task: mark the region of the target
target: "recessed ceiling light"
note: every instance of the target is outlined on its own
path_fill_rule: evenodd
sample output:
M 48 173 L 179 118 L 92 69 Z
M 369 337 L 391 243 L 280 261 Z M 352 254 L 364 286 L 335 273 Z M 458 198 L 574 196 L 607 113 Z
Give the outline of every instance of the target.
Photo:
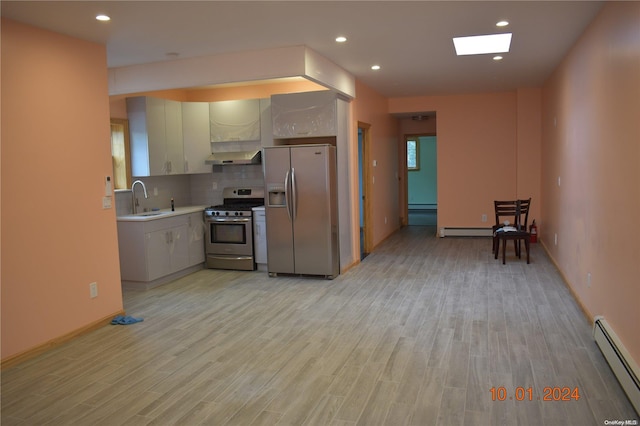
M 493 60 L 498 61 L 503 59 L 503 57 L 499 55 L 496 56 L 495 57 L 494 55 Z
M 509 25 L 509 22 L 505 20 L 502 20 L 496 23 L 497 28 L 498 27 L 505 27 Z
M 109 21 L 111 18 L 109 16 L 102 14 L 98 14 L 95 19 L 101 21 Z
M 335 41 L 339 43 L 343 43 L 347 41 L 347 38 L 343 36 L 338 36 L 340 37 L 336 37 Z
M 371 66 L 371 69 L 374 70 L 380 70 L 381 68 L 381 66 L 379 65 L 375 65 Z
M 505 33 L 501 34 L 497 34 L 476 36 L 460 37 L 454 37 L 453 40 L 457 55 L 471 55 L 509 52 L 512 33 Z

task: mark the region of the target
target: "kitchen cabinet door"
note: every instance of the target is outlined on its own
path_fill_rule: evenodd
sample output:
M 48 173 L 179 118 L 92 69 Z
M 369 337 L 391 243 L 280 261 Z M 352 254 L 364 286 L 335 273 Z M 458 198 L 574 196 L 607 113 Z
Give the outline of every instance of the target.
M 172 273 L 171 260 L 171 254 L 169 248 L 170 235 L 168 230 L 160 230 L 145 234 L 145 255 L 147 267 L 147 274 L 146 281 L 151 281 L 169 274 Z
M 168 100 L 165 100 L 165 123 L 166 145 L 166 157 L 165 174 L 184 174 L 184 156 L 182 110 L 181 102 Z
M 180 102 L 173 101 L 150 97 L 127 98 L 127 112 L 129 121 L 131 152 L 132 176 L 157 176 L 171 174 L 179 174 L 184 172 L 183 160 L 182 113 Z
M 148 276 L 146 281 L 152 281 L 183 269 L 189 266 L 189 259 L 187 241 L 187 224 L 167 229 L 150 232 L 145 235 L 145 251 Z
M 273 131 L 274 138 L 294 138 L 317 137 L 336 136 L 337 132 L 336 124 L 337 100 L 335 93 L 328 91 L 320 91 L 318 92 L 309 92 L 288 94 L 272 95 L 271 100 L 271 107 Z
M 205 160 L 210 156 L 211 152 L 209 121 L 209 102 L 182 102 L 182 118 L 184 153 L 184 172 L 188 174 L 207 173 L 212 173 L 211 165 L 205 164 Z
M 265 208 L 253 209 L 254 221 L 253 223 L 254 227 L 254 241 L 255 261 L 257 264 L 266 266 L 267 262 L 267 248 L 266 225 Z
M 188 242 L 189 266 L 205 262 L 205 246 L 204 242 L 205 234 L 205 226 L 203 214 L 201 212 L 190 214 L 188 218 Z
M 259 99 L 247 99 L 243 100 L 235 100 L 212 102 L 209 104 L 210 114 L 210 142 L 260 141 L 261 137 L 260 128 L 260 103 Z

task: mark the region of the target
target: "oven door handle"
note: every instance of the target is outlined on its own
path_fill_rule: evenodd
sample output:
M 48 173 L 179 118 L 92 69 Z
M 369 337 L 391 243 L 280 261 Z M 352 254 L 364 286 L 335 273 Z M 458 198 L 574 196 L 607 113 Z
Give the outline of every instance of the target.
M 227 223 L 231 222 L 242 223 L 247 223 L 251 221 L 251 218 L 246 218 L 226 217 L 227 216 L 220 218 L 209 218 L 206 220 L 210 222 Z

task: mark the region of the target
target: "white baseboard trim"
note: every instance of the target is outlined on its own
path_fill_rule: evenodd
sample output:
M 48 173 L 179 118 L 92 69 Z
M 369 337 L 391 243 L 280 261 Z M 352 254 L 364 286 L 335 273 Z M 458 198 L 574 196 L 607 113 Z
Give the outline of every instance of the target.
M 631 357 L 619 338 L 608 323 L 602 316 L 595 316 L 594 323 L 593 335 L 596 342 L 631 403 L 637 412 L 640 413 L 640 369 Z
M 466 228 L 444 227 L 439 229 L 439 237 L 447 237 L 449 236 L 454 237 L 492 237 L 492 228 Z

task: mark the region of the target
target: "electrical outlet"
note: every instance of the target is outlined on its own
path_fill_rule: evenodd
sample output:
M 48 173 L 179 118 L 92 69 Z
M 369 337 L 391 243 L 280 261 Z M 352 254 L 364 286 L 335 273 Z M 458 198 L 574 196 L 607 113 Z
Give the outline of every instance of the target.
M 153 194 L 154 192 L 154 196 L 158 196 L 158 188 L 156 187 L 154 187 Z
M 561 177 L 559 176 L 557 180 L 557 184 L 559 188 L 561 185 Z
M 110 196 L 106 196 L 102 198 L 102 205 L 103 209 L 108 209 L 112 208 L 112 197 Z
M 218 188 L 218 183 L 214 181 L 213 183 L 212 181 L 212 190 L 217 190 Z
M 558 236 L 556 232 L 554 235 L 554 245 L 557 245 L 558 243 Z
M 388 222 L 388 220 L 386 216 L 385 215 L 384 222 L 386 225 Z
M 591 272 L 587 273 L 587 288 L 590 288 L 591 286 L 591 273 L 589 273 Z
M 98 291 L 97 282 L 93 282 L 89 284 L 90 296 L 90 298 L 96 298 L 98 295 Z
M 486 214 L 482 214 L 481 219 L 482 222 L 487 222 L 487 216 Z

